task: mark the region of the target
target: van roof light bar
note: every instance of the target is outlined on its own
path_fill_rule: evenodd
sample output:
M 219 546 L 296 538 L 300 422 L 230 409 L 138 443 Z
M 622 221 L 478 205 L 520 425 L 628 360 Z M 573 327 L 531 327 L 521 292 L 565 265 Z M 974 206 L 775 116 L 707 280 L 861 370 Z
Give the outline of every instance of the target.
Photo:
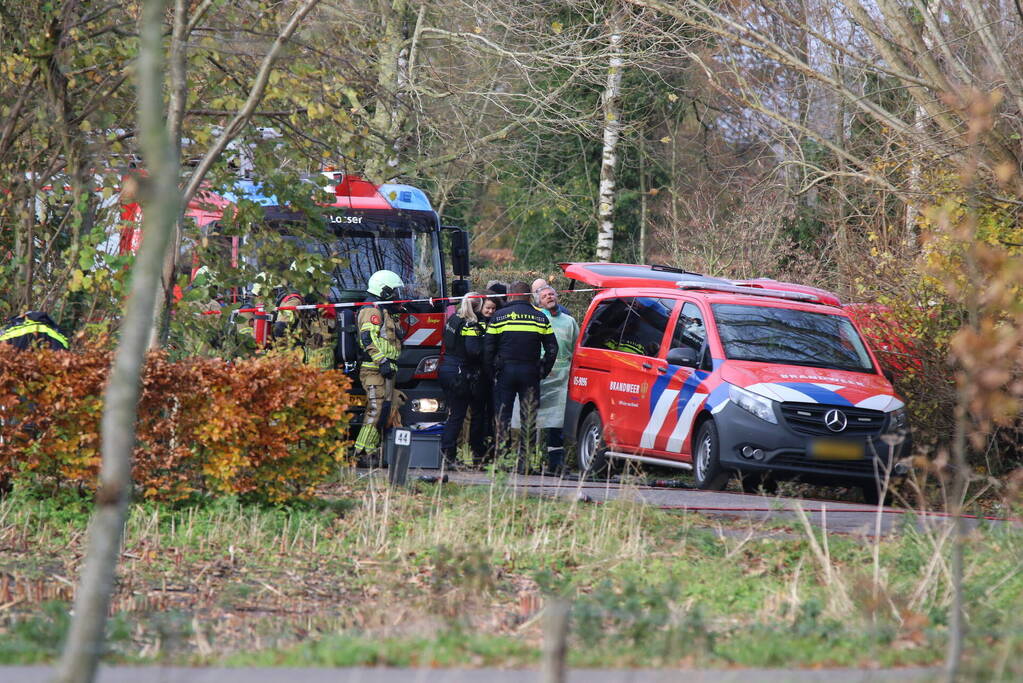
M 677 267 L 661 264 L 653 264 L 649 266 L 652 271 L 676 273 L 687 275 L 694 275 L 703 277 L 703 274 L 687 270 Z
M 695 289 L 725 292 L 749 295 L 809 302 L 819 302 L 819 298 L 811 294 L 778 290 L 741 286 L 689 280 L 682 280 L 675 283 L 679 289 Z

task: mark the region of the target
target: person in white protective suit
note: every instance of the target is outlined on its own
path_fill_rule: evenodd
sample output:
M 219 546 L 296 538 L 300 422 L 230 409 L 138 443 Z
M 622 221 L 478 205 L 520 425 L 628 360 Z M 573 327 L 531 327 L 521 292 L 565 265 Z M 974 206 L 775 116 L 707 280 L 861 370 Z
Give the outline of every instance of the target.
M 561 475 L 565 470 L 563 429 L 572 356 L 580 330 L 578 323 L 559 303 L 557 291 L 551 286 L 541 286 L 533 294 L 533 304 L 545 314 L 549 320 L 558 344 L 558 352 L 552 371 L 540 382 L 540 395 L 535 427 L 538 431 L 539 443 L 546 449 L 546 462 L 544 468 L 548 474 Z M 511 426 L 521 428 L 517 402 Z

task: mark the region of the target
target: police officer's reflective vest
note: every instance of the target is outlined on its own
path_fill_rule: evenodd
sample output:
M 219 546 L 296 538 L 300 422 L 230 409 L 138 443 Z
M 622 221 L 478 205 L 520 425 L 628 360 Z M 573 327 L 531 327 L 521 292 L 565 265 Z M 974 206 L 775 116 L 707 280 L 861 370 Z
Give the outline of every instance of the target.
M 605 347 L 609 349 L 642 355 L 646 355 L 646 351 L 640 343 L 623 339 L 618 341 L 612 340 L 605 341 Z
M 545 314 L 538 311 L 527 302 L 522 300 L 513 302 L 498 310 L 492 317 L 486 331 L 484 349 L 484 362 L 486 366 L 499 369 L 506 362 L 537 363 L 540 369 L 540 376 L 545 377 L 549 374 L 556 360 L 558 352 L 558 344 L 549 320 Z
M 47 313 L 35 311 L 29 311 L 23 315 L 15 317 L 9 320 L 7 325 L 0 333 L 0 342 L 6 342 L 20 350 L 25 350 L 31 348 L 47 348 L 55 350 L 69 350 L 69 343 L 67 337 L 60 329 Z

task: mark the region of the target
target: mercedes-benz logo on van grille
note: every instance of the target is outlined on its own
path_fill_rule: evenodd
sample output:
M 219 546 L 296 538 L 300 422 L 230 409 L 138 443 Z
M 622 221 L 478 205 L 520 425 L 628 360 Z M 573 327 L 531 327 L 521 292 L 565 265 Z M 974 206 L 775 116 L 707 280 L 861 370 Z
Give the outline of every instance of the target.
M 833 409 L 827 412 L 824 417 L 824 422 L 828 429 L 834 432 L 840 432 L 846 429 L 848 422 L 846 415 L 841 410 Z

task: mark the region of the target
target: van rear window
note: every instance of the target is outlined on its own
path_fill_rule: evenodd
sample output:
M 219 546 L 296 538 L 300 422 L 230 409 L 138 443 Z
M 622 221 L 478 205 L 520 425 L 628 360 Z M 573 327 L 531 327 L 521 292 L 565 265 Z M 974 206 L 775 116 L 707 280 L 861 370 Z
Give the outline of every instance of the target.
M 844 370 L 862 372 L 876 372 L 864 343 L 848 318 L 840 315 L 825 314 L 785 308 L 728 304 L 713 304 L 712 308 L 718 331 L 727 358 L 731 359 Z

